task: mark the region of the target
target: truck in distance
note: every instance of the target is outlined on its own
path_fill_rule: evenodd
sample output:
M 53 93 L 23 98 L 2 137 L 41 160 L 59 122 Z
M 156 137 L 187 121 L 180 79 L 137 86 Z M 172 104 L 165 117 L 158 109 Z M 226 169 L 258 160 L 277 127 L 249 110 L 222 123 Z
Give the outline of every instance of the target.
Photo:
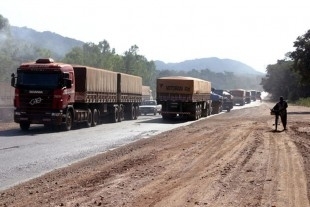
M 200 79 L 190 77 L 176 76 L 172 76 L 170 77 L 162 77 L 157 79 L 156 88 L 156 94 L 157 103 L 162 105 L 162 109 L 161 113 L 164 120 L 169 119 L 177 117 L 184 118 L 191 120 L 197 120 L 201 117 L 205 117 L 211 114 L 211 82 Z
M 241 106 L 245 105 L 246 91 L 243 89 L 233 89 L 229 91 L 234 97 L 234 105 L 238 105 L 237 104 Z
M 217 114 L 221 112 L 222 112 L 223 98 L 222 96 L 217 94 L 213 92 L 211 92 L 211 99 L 212 103 L 211 104 L 212 110 L 211 114 Z
M 142 101 L 147 100 L 153 100 L 152 90 L 151 90 L 150 86 L 147 86 L 143 85 L 142 88 Z
M 245 98 L 245 103 L 247 104 L 251 103 L 251 92 L 250 91 L 246 91 Z
M 15 108 L 14 115 L 14 122 L 19 123 L 22 130 L 28 130 L 31 124 L 43 124 L 46 126 L 57 129 L 70 130 L 73 125 L 78 123 L 88 127 L 95 126 L 103 121 L 115 122 L 119 122 L 125 119 L 136 119 L 139 113 L 139 106 L 142 100 L 142 79 L 141 77 L 85 66 L 73 65 L 62 63 L 58 63 L 49 58 L 47 59 L 39 59 L 34 62 L 20 64 L 17 70 L 17 75 L 12 74 L 11 84 L 15 89 L 15 93 L 14 104 Z
M 139 108 L 140 109 L 140 113 L 144 115 L 151 114 L 156 115 L 157 113 L 161 113 L 161 105 L 156 103 L 158 102 L 155 100 L 143 100 Z
M 257 91 L 256 94 L 256 100 L 262 101 L 262 99 L 261 94 L 262 96 L 261 91 Z
M 256 99 L 256 95 L 257 91 L 256 90 L 252 90 L 250 91 L 251 93 L 251 101 L 254 101 L 255 103 Z
M 217 94 L 222 96 L 223 97 L 222 110 L 226 110 L 228 113 L 232 109 L 234 105 L 233 98 L 234 98 L 233 95 L 230 94 L 227 90 L 221 89 L 214 89 L 213 92 Z

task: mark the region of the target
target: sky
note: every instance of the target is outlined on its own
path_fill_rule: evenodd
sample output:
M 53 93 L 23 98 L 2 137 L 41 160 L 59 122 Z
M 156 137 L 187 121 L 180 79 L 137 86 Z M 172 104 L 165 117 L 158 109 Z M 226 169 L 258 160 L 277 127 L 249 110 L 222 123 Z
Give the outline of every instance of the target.
M 122 54 L 135 44 L 139 47 L 138 54 L 142 55 L 149 60 L 160 60 L 166 63 L 175 63 L 195 59 L 213 57 L 236 60 L 248 65 L 261 72 L 266 72 L 266 67 L 270 64 L 275 64 L 277 60 L 285 58 L 285 54 L 294 50 L 293 44 L 297 37 L 305 34 L 310 28 L 310 0 L 304 0 L 164 0 L 74 0 L 26 0 L 1 0 L 0 14 L 9 20 L 10 26 L 27 27 L 40 32 L 50 31 L 66 37 L 97 44 L 101 41 L 107 40 L 111 48 L 115 48 L 117 54 Z

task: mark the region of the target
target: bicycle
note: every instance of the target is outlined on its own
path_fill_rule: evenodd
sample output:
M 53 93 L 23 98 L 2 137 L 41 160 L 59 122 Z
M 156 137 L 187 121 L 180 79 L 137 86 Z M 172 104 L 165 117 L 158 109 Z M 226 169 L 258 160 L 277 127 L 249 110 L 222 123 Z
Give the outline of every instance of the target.
M 281 124 L 278 123 L 279 119 L 279 112 L 273 109 L 270 109 L 270 115 L 274 115 L 275 117 L 275 121 L 274 125 L 275 127 L 275 131 L 277 131 L 277 126 Z

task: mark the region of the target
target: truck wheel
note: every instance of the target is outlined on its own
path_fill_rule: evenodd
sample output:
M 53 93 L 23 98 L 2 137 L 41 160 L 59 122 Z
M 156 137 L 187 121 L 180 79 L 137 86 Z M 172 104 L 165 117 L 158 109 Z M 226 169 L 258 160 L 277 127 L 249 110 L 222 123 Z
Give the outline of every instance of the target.
M 195 108 L 194 116 L 194 120 L 198 120 L 199 118 L 199 105 L 196 105 Z
M 164 114 L 166 115 L 162 114 L 162 119 L 166 121 L 170 119 L 168 115 Z
M 62 129 L 66 131 L 67 131 L 71 130 L 72 126 L 72 121 L 73 123 L 72 116 L 72 115 L 70 111 L 67 111 L 66 113 L 65 122 L 63 124 Z
M 93 121 L 92 117 L 92 113 L 90 109 L 88 109 L 87 113 L 87 117 L 86 124 L 85 122 L 86 127 L 91 127 L 92 125 L 92 121 Z
M 118 115 L 119 117 L 118 109 L 116 106 L 114 109 L 114 112 L 112 112 L 112 120 L 111 118 L 112 123 L 114 123 L 118 122 Z
M 215 107 L 217 108 L 214 108 L 214 113 L 213 111 L 212 109 L 213 114 L 218 114 L 219 112 L 219 107 Z
M 207 111 L 207 116 L 210 116 L 212 112 L 211 113 L 212 109 L 210 106 L 208 106 Z
M 202 105 L 200 103 L 198 109 L 200 110 L 198 111 L 199 115 L 199 120 L 202 116 Z
M 134 109 L 135 113 L 134 117 L 135 121 L 138 117 L 139 115 L 139 108 L 137 105 Z
M 201 116 L 203 117 L 207 117 L 207 109 L 202 109 Z
M 30 127 L 30 123 L 28 122 L 20 122 L 20 127 L 22 131 L 28 131 Z
M 91 124 L 93 127 L 97 125 L 99 122 L 99 113 L 97 109 L 93 109 L 92 114 L 92 124 Z
M 131 120 L 134 120 L 136 116 L 136 111 L 134 106 L 132 106 L 131 111 L 131 118 L 130 116 Z

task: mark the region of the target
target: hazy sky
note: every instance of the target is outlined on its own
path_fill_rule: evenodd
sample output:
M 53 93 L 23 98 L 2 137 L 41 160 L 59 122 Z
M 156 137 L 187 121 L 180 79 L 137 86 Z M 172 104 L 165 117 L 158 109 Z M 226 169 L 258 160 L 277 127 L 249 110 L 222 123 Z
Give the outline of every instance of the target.
M 297 37 L 305 34 L 310 27 L 310 0 L 176 0 L 74 0 L 55 0 L 51 1 L 43 0 L 1 0 L 0 14 L 9 20 L 10 25 L 21 27 L 25 26 L 41 32 L 46 31 L 54 32 L 63 36 L 72 38 L 86 42 L 92 42 L 96 44 L 100 41 L 107 40 L 111 47 L 115 49 L 118 54 L 122 54 L 132 46 L 136 44 L 139 48 L 139 53 L 149 60 L 161 60 L 167 63 L 199 58 L 213 57 L 233 59 L 244 63 L 259 71 L 264 72 L 268 64 L 274 64 L 279 59 L 283 59 L 286 53 L 294 50 L 293 43 Z

